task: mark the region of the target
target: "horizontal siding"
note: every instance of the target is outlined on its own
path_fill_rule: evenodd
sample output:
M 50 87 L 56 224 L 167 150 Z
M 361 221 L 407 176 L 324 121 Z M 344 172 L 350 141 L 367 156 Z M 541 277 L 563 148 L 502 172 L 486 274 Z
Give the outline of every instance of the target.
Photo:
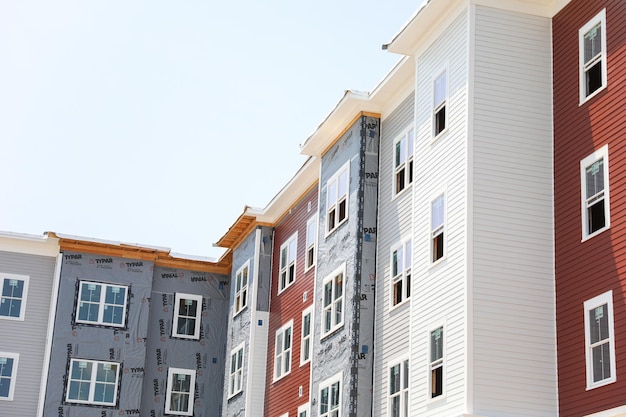
M 10 416 L 35 416 L 37 410 L 44 359 L 44 354 L 49 317 L 56 258 L 52 257 L 0 251 L 0 272 L 11 274 L 24 275 L 29 276 L 28 291 L 26 297 L 26 309 L 23 321 L 4 320 L 0 319 L 0 352 L 19 353 L 18 370 L 13 401 L 0 401 L 0 414 Z
M 626 47 L 626 3 L 619 0 L 605 0 L 593 2 L 574 0 L 554 17 L 553 28 L 554 57 L 555 171 L 555 231 L 560 411 L 563 417 L 578 417 L 625 405 L 626 381 L 623 377 L 626 367 L 626 316 L 625 296 L 626 280 L 626 161 L 626 149 L 623 142 L 626 132 Z M 616 339 L 617 382 L 591 390 L 586 390 L 583 308 L 583 302 L 609 290 L 613 290 Z M 580 161 L 607 143 L 609 152 L 610 229 L 582 243 L 581 208 Z M 583 104 L 579 106 L 578 75 L 578 30 L 604 8 L 607 16 L 608 80 L 607 88 Z
M 409 303 L 390 311 L 391 281 L 390 251 L 391 247 L 411 237 L 412 207 L 411 188 L 405 189 L 403 193 L 394 198 L 393 193 L 394 168 L 393 164 L 394 144 L 396 138 L 414 124 L 414 91 L 382 121 L 380 155 L 377 242 L 376 295 L 374 371 L 373 400 L 373 415 L 386 415 L 388 404 L 389 361 L 409 353 Z
M 553 259 L 552 228 L 551 59 L 549 19 L 490 8 L 477 6 L 475 17 L 474 135 L 473 140 L 472 221 L 473 309 L 473 413 L 480 415 L 553 416 L 557 414 Z
M 417 57 L 416 80 L 416 124 L 415 173 L 416 181 L 413 186 L 414 211 L 413 216 L 413 266 L 413 298 L 411 302 L 411 369 L 410 384 L 411 394 L 410 415 L 430 416 L 439 415 L 459 415 L 465 412 L 466 397 L 465 390 L 466 375 L 465 370 L 466 337 L 465 332 L 465 275 L 466 250 L 465 243 L 466 225 L 465 210 L 467 199 L 465 191 L 467 178 L 466 174 L 468 51 L 468 17 L 466 9 L 459 15 L 433 44 L 421 55 Z M 444 321 L 444 342 L 445 356 L 444 373 L 445 398 L 429 403 L 428 376 L 429 331 Z M 430 265 L 430 211 L 431 201 L 439 192 L 446 190 L 446 258 L 436 266 Z M 448 84 L 447 119 L 447 131 L 433 143 L 432 137 L 433 113 L 433 80 L 445 67 L 447 71 Z

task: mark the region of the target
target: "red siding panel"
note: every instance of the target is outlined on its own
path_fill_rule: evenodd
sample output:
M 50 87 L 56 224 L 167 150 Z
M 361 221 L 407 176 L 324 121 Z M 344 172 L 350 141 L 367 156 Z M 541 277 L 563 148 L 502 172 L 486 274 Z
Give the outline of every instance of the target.
M 622 0 L 604 0 L 600 1 L 574 0 L 553 18 L 554 83 L 554 116 L 555 228 L 558 366 L 560 415 L 566 417 L 582 416 L 626 404 L 626 309 L 625 305 L 626 273 L 626 3 Z M 613 290 L 614 304 L 617 382 L 587 391 L 586 376 L 583 302 L 609 290 Z M 609 147 L 610 208 L 611 224 L 610 229 L 582 243 L 581 213 L 580 161 L 605 144 Z M 607 22 L 608 78 L 607 88 L 579 107 L 578 30 L 604 8 L 606 8 Z

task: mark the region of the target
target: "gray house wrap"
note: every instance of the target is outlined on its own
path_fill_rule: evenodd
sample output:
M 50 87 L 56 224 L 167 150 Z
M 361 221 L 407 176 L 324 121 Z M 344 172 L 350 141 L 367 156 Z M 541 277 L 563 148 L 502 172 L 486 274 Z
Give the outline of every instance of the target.
M 153 262 L 97 255 L 64 252 L 59 285 L 58 300 L 44 409 L 44 417 L 72 417 L 91 416 L 108 417 L 119 416 L 122 409 L 128 415 L 139 414 L 143 385 L 150 298 L 151 292 Z M 121 372 L 116 404 L 112 407 L 95 406 L 70 403 L 65 401 L 68 374 L 70 362 L 72 358 L 91 360 L 100 360 L 120 363 Z M 126 326 L 122 328 L 117 328 L 75 323 L 79 280 L 124 285 L 128 286 Z

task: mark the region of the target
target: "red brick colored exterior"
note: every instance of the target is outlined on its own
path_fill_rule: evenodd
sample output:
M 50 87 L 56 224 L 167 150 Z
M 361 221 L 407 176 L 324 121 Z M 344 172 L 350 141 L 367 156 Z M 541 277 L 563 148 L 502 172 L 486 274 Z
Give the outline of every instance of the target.
M 560 417 L 582 416 L 620 406 L 626 405 L 626 147 L 626 2 L 622 0 L 573 0 L 553 18 L 554 90 L 555 254 L 559 399 Z M 583 302 L 610 290 L 614 291 L 613 296 L 617 382 L 587 390 L 586 385 L 585 334 Z M 610 229 L 582 242 L 580 161 L 608 143 L 610 206 Z M 607 88 L 579 106 L 579 30 L 605 7 L 606 13 L 608 79 Z

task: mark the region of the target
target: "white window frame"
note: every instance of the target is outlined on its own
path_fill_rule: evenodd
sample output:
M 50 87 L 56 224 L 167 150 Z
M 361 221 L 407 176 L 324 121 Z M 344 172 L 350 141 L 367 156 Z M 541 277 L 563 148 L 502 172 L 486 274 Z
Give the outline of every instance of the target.
M 80 280 L 79 285 L 78 298 L 76 308 L 75 322 L 80 324 L 99 325 L 103 326 L 124 328 L 126 324 L 129 295 L 129 286 L 124 285 L 89 281 L 85 280 Z M 113 292 L 123 289 L 125 293 L 124 298 L 124 304 L 122 308 L 122 323 L 111 323 L 104 320 L 104 314 L 106 309 L 111 305 L 115 308 L 121 306 L 118 304 L 110 304 L 106 302 L 106 294 L 109 287 Z M 80 309 L 85 303 L 98 305 L 98 318 L 95 320 L 80 319 Z M 84 288 L 89 285 L 93 285 L 101 287 L 99 300 L 82 300 L 83 292 Z
M 448 93 L 449 89 L 448 80 L 448 72 L 447 68 L 443 68 L 432 80 L 433 90 L 433 127 L 432 132 L 434 141 L 443 135 L 447 131 L 449 123 Z M 443 130 L 437 131 L 438 114 L 443 110 L 444 125 Z M 442 99 L 437 101 L 437 89 L 442 86 L 445 90 Z M 442 77 L 445 77 L 442 84 L 437 83 Z
M 389 385 L 388 394 L 388 413 L 389 417 L 409 417 L 408 411 L 409 399 L 409 379 L 410 365 L 408 356 L 403 356 L 389 363 L 387 376 L 389 376 L 388 387 Z M 399 388 L 394 392 L 392 392 L 392 369 L 397 367 L 399 367 Z M 397 396 L 399 399 L 399 408 L 398 413 L 394 414 L 393 405 L 393 401 Z
M 173 319 L 172 326 L 172 337 L 186 339 L 199 340 L 201 335 L 201 323 L 203 299 L 202 295 L 181 293 L 175 293 L 175 298 Z M 184 333 L 179 333 L 178 328 L 178 319 L 188 317 L 191 320 L 195 320 L 194 325 L 193 334 L 189 335 Z M 195 301 L 197 306 L 195 316 L 187 315 L 182 315 L 180 309 L 180 304 L 181 300 L 186 300 Z
M 327 181 L 326 192 L 326 231 L 325 235 L 328 236 L 349 219 L 349 203 L 350 181 L 350 161 L 348 161 Z M 341 183 L 345 181 L 345 190 L 340 190 Z M 342 203 L 343 207 L 344 217 L 340 218 Z
M 580 106 L 606 88 L 608 77 L 607 64 L 606 23 L 606 9 L 604 9 L 595 16 L 579 30 L 579 78 Z M 595 56 L 589 59 L 589 63 L 585 63 L 585 35 L 594 29 L 598 25 L 600 25 L 601 49 Z M 594 67 L 600 61 L 601 69 L 601 86 L 589 94 L 587 92 L 586 74 L 589 69 Z
M 314 215 L 307 220 L 306 231 L 306 242 L 305 265 L 305 272 L 311 269 L 316 265 L 317 253 L 317 215 Z
M 196 370 L 190 369 L 175 368 L 171 367 L 168 371 L 166 394 L 165 403 L 165 414 L 172 415 L 192 416 L 194 411 L 195 384 L 196 376 Z M 173 380 L 176 375 L 182 375 L 191 376 L 189 385 L 190 391 L 180 391 L 174 392 Z M 188 395 L 187 407 L 187 411 L 178 411 L 172 408 L 176 403 L 173 399 L 174 394 Z
M 597 235 L 610 228 L 610 203 L 609 180 L 609 164 L 608 145 L 604 145 L 593 153 L 580 161 L 581 189 L 581 209 L 582 231 L 582 242 Z M 601 159 L 603 163 L 603 190 L 591 197 L 587 198 L 587 179 L 586 174 L 587 168 L 591 167 Z M 594 232 L 590 232 L 589 217 L 589 208 L 602 201 L 604 202 L 604 213 L 605 225 Z
M 342 393 L 343 373 L 341 372 L 319 384 L 319 417 L 342 417 Z M 324 404 L 322 400 L 323 398 L 323 393 L 326 389 L 328 401 L 325 408 L 323 408 Z M 333 400 L 332 395 L 334 386 L 336 386 L 335 391 L 337 394 L 337 398 Z
M 230 360 L 230 367 L 228 391 L 228 398 L 235 396 L 243 391 L 243 373 L 245 357 L 245 341 L 231 351 Z
M 615 338 L 613 308 L 613 294 L 611 290 L 584 302 L 585 345 L 586 349 L 586 389 L 589 390 L 612 383 L 616 381 L 616 371 Z M 607 344 L 610 362 L 609 369 L 610 375 L 606 378 L 594 381 L 594 366 L 593 349 Z M 591 322 L 590 313 L 595 315 L 599 314 L 598 308 L 606 306 L 608 336 L 600 341 L 592 341 L 591 334 L 592 323 Z
M 314 323 L 313 320 L 313 306 L 311 305 L 302 312 L 301 338 L 300 367 L 307 363 L 311 362 L 313 340 L 312 336 Z M 305 334 L 305 318 L 309 315 L 309 325 L 308 334 Z
M 237 270 L 235 277 L 235 292 L 233 310 L 233 317 L 237 315 L 247 307 L 248 297 L 248 288 L 250 269 L 250 260 L 249 260 Z
M 297 231 L 289 237 L 280 247 L 279 258 L 279 268 L 278 291 L 278 295 L 284 291 L 296 281 L 297 267 L 297 246 L 298 234 Z
M 104 361 L 72 358 L 70 362 L 69 372 L 67 378 L 66 394 L 65 399 L 67 403 L 87 404 L 113 406 L 117 404 L 120 380 L 121 364 L 117 362 Z M 97 401 L 95 398 L 97 384 L 110 386 L 114 385 L 114 394 L 113 401 Z M 116 368 L 114 378 L 114 382 L 108 381 L 98 381 L 97 379 L 99 366 L 102 366 L 103 368 L 115 366 Z M 72 391 L 71 387 L 73 383 L 79 383 L 79 393 L 83 384 L 88 384 L 87 400 L 83 400 L 75 398 L 69 398 Z M 90 375 L 86 375 L 86 379 L 78 379 L 74 377 L 74 367 L 75 363 L 81 369 L 91 363 L 91 371 Z
M 431 265 L 437 264 L 446 258 L 447 254 L 447 243 L 448 233 L 446 229 L 447 217 L 446 191 L 441 191 L 430 202 L 429 210 L 430 212 L 430 231 L 429 235 L 430 247 L 430 261 Z M 434 205 L 442 197 L 443 209 L 441 223 L 435 226 Z M 436 247 L 439 239 L 442 239 L 442 255 L 436 259 L 435 258 L 437 251 Z
M 431 327 L 428 333 L 428 344 L 429 348 L 428 365 L 428 401 L 436 401 L 445 398 L 446 392 L 446 336 L 447 338 L 445 331 L 446 327 L 444 323 L 439 323 L 438 325 Z M 435 358 L 433 356 L 433 347 L 432 340 L 433 334 L 438 331 L 442 331 L 440 337 L 444 339 L 441 342 L 441 357 Z M 437 368 L 441 368 L 441 392 L 439 395 L 433 396 L 434 392 L 433 387 L 433 373 Z
M 345 309 L 346 271 L 346 265 L 344 264 L 325 277 L 322 284 L 322 312 L 321 339 L 325 338 L 344 326 Z M 336 278 L 341 276 L 341 294 L 337 293 L 337 282 Z M 329 282 L 331 286 L 330 300 L 326 296 L 326 287 Z M 341 315 L 340 320 L 337 320 L 338 315 Z
M 26 305 L 29 281 L 30 277 L 26 275 L 22 275 L 6 273 L 0 273 L 0 304 L 11 303 L 12 306 L 12 300 L 20 300 L 20 310 L 17 317 L 8 315 L 0 315 L 0 319 L 5 320 L 23 321 L 25 317 Z M 22 295 L 19 297 L 14 295 L 13 293 L 9 294 L 4 294 L 5 283 L 12 287 L 12 281 L 16 281 L 15 280 L 23 282 Z
M 298 408 L 297 417 L 310 417 L 310 403 L 306 403 L 304 404 L 299 406 Z
M 398 137 L 394 140 L 392 162 L 392 168 L 393 176 L 392 181 L 393 199 L 404 191 L 410 188 L 413 182 L 414 174 L 414 148 L 415 132 L 413 126 L 410 126 Z
M 0 384 L 1 386 L 7 379 L 9 383 L 9 388 L 7 396 L 0 396 L 0 401 L 13 401 L 14 394 L 17 377 L 17 373 L 19 360 L 19 353 L 0 352 Z M 13 363 L 12 364 L 11 371 L 9 374 L 5 369 L 5 367 L 8 359 L 11 359 Z
M 405 303 L 410 300 L 412 271 L 412 239 L 407 239 L 396 245 L 391 247 L 390 254 L 390 305 L 392 309 Z M 399 301 L 397 301 L 398 294 L 397 289 L 398 285 L 401 292 Z M 398 256 L 393 257 L 397 252 Z
M 274 381 L 281 379 L 291 373 L 292 366 L 293 334 L 293 320 L 291 320 L 283 325 L 280 329 L 276 331 L 275 340 L 275 345 L 274 349 L 275 353 L 274 358 Z

